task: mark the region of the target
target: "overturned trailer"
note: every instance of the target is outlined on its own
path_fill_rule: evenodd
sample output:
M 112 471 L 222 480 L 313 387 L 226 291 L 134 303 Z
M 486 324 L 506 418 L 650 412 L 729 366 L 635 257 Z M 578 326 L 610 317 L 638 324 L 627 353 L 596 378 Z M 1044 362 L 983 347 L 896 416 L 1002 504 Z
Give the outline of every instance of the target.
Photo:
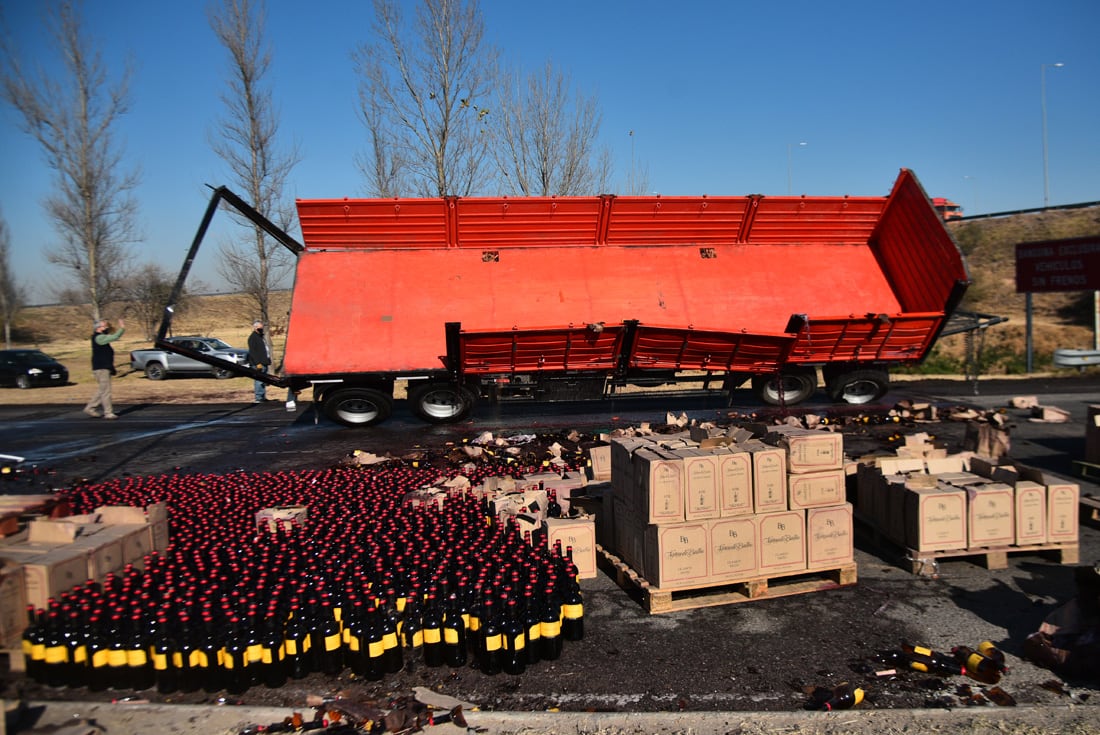
M 395 386 L 405 384 L 410 410 L 430 423 L 464 419 L 477 400 L 550 401 L 604 399 L 641 387 L 672 394 L 731 392 L 747 382 L 765 403 L 798 404 L 823 384 L 831 399 L 859 404 L 879 398 L 888 388 L 888 367 L 923 360 L 970 283 L 964 259 L 913 173 L 903 168 L 888 196 L 642 196 L 342 199 L 298 200 L 301 244 L 224 187 L 216 189 L 177 282 L 174 304 L 219 202 L 230 204 L 296 254 L 297 263 L 281 374 L 269 376 L 234 364 L 218 365 L 297 392 L 312 387 L 315 404 L 331 419 L 347 425 L 377 424 L 392 413 Z M 156 346 L 183 352 L 164 340 L 171 328 L 172 304 L 167 305 Z

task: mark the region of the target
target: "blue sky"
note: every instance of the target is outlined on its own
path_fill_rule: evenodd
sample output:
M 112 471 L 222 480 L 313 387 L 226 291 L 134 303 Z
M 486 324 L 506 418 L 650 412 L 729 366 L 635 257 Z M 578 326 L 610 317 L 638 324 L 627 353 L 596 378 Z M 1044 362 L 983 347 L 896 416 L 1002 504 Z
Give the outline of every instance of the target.
M 1040 65 L 1064 63 L 1046 70 L 1050 204 L 1100 201 L 1100 3 L 1095 0 L 961 0 L 957 3 L 843 2 L 760 3 L 737 0 L 601 0 L 573 1 L 481 0 L 488 41 L 500 48 L 504 61 L 533 71 L 551 59 L 584 93 L 598 97 L 603 113 L 602 139 L 615 155 L 615 181 L 624 189 L 632 162 L 647 171 L 650 190 L 664 194 L 787 194 L 789 176 L 794 194 L 886 195 L 900 167 L 913 168 L 930 196 L 952 197 L 969 214 L 1043 206 L 1043 185 Z M 136 257 L 178 271 L 209 196 L 204 185 L 226 183 L 225 168 L 210 150 L 208 139 L 220 114 L 226 62 L 207 25 L 203 1 L 87 0 L 84 11 L 91 38 L 117 73 L 126 57 L 135 62 L 132 109 L 119 128 L 128 163 L 141 168 L 140 223 L 145 240 L 134 248 Z M 357 90 L 349 54 L 370 37 L 371 5 L 367 0 L 268 1 L 268 36 L 275 58 L 270 77 L 286 141 L 297 143 L 303 158 L 290 177 L 289 196 L 307 198 L 361 196 L 365 188 L 353 159 L 364 147 L 364 130 L 355 113 Z M 40 205 L 52 186 L 38 146 L 19 130 L 13 110 L 0 109 L 0 209 L 11 230 L 14 270 L 31 291 L 33 302 L 49 301 L 62 275 L 43 255 L 57 239 Z M 0 0 L 0 7 L 21 48 L 49 65 L 38 1 Z M 218 286 L 210 263 L 195 269 L 204 282 Z

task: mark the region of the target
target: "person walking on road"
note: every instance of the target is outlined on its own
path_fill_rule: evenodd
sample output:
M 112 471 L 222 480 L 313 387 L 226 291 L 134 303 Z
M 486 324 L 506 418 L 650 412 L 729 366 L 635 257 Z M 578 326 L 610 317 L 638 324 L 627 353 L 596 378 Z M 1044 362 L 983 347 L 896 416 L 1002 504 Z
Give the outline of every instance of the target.
M 271 363 L 270 354 L 270 348 L 264 334 L 264 323 L 257 319 L 253 324 L 253 330 L 248 339 L 248 359 L 251 366 L 266 374 Z M 254 380 L 254 403 L 262 403 L 266 401 L 266 384 L 259 380 Z
M 114 360 L 114 350 L 111 344 L 122 336 L 125 331 L 123 319 L 119 318 L 118 329 L 113 331 L 110 322 L 104 319 L 96 320 L 91 341 L 91 358 L 93 374 L 97 383 L 97 391 L 82 410 L 88 415 L 108 419 L 117 419 L 118 417 L 113 411 L 111 378 L 116 372 Z M 102 407 L 102 414 L 97 408 Z

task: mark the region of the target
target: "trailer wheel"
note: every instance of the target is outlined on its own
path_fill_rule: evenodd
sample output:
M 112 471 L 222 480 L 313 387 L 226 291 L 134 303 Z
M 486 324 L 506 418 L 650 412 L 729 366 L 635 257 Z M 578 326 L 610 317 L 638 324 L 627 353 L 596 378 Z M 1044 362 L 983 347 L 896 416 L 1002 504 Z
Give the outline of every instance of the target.
M 342 388 L 326 395 L 323 400 L 322 409 L 327 418 L 346 426 L 361 427 L 373 425 L 383 421 L 391 415 L 393 402 L 390 396 L 378 390 L 366 388 Z
M 752 380 L 752 388 L 754 392 L 761 401 L 770 405 L 793 405 L 801 402 L 813 395 L 817 387 L 816 371 L 812 369 L 788 369 L 781 373 L 754 376 Z
M 442 382 L 429 382 L 410 389 L 408 393 L 408 399 L 411 411 L 424 421 L 439 424 L 457 422 L 467 417 L 472 409 L 475 398 L 472 392 L 454 383 Z
M 870 369 L 861 369 L 839 375 L 829 386 L 829 396 L 834 401 L 841 401 L 854 405 L 860 405 L 872 402 L 882 397 L 887 391 L 889 387 L 889 376 L 885 371 Z
M 144 372 L 146 377 L 150 380 L 164 380 L 167 376 L 167 372 L 164 366 L 159 362 L 151 362 L 146 365 Z

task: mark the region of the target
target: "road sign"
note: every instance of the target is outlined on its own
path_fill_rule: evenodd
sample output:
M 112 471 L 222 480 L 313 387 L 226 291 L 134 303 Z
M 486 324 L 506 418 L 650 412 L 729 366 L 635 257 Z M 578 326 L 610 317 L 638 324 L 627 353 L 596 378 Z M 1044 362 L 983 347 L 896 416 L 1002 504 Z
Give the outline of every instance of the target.
M 1076 238 L 1016 244 L 1016 289 L 1018 293 L 1055 292 L 1100 290 L 1100 235 Z

